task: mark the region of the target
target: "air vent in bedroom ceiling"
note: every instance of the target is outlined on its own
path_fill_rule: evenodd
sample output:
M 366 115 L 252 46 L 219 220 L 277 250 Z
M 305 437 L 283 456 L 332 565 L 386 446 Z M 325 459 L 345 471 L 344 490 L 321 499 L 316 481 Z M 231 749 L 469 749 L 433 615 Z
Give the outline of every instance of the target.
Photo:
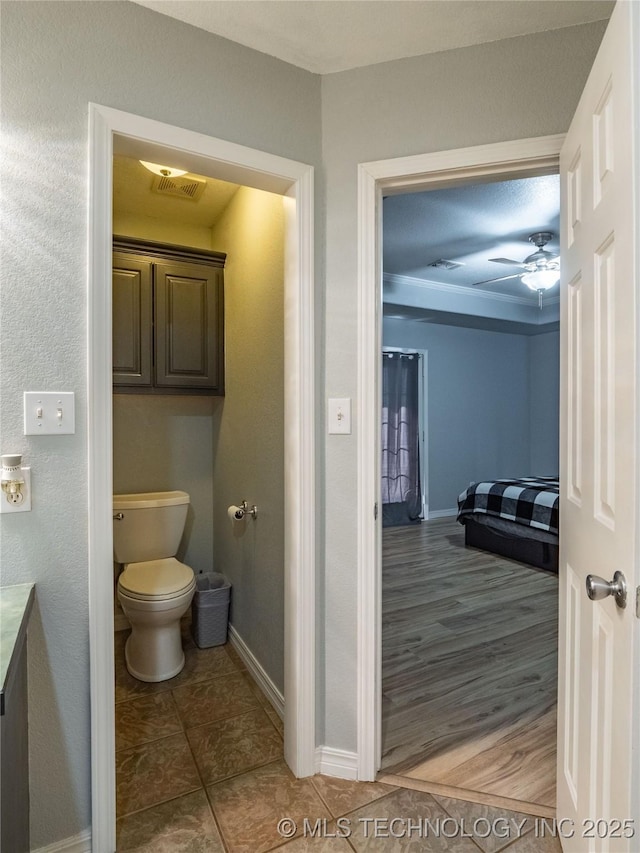
M 201 196 L 204 191 L 206 184 L 206 180 L 185 175 L 178 177 L 170 177 L 158 176 L 153 179 L 152 186 L 152 190 L 159 194 L 189 199 L 196 202 Z
M 428 264 L 427 266 L 432 268 L 448 270 L 453 270 L 458 268 L 464 265 L 463 263 L 457 262 L 451 260 L 443 259 L 438 259 Z

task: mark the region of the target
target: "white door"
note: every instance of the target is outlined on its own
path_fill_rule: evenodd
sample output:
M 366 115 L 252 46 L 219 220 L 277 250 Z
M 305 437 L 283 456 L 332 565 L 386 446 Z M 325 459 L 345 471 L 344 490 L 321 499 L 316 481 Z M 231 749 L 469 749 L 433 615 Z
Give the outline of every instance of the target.
M 636 853 L 640 849 L 636 765 L 640 760 L 633 752 L 638 709 L 635 703 L 639 677 L 635 652 L 639 625 L 636 615 L 638 499 L 637 407 L 637 292 L 635 198 L 638 176 L 635 157 L 633 90 L 638 78 L 637 59 L 638 37 L 636 4 L 618 1 L 561 153 L 562 231 L 561 349 L 562 353 L 560 603 L 558 786 L 558 818 L 564 851 L 586 853 Z M 618 569 L 625 574 L 629 592 L 626 608 L 620 608 L 612 596 L 592 601 L 586 596 L 586 575 L 598 575 L 610 582 Z

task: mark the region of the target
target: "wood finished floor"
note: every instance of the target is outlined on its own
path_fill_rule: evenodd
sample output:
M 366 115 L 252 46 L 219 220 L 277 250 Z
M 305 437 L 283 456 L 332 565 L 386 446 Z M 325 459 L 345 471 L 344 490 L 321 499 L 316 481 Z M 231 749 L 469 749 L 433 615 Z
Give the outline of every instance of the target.
M 382 772 L 551 807 L 555 806 L 558 576 L 465 546 L 463 528 L 451 517 L 409 527 L 385 529 L 383 536 Z

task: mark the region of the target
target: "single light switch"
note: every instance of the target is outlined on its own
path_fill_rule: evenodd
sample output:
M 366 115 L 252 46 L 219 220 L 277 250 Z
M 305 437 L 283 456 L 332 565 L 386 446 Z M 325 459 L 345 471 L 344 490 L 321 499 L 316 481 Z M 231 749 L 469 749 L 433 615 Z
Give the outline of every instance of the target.
M 74 392 L 24 392 L 24 435 L 59 435 L 75 433 L 75 397 Z
M 351 434 L 351 398 L 328 398 L 328 434 Z

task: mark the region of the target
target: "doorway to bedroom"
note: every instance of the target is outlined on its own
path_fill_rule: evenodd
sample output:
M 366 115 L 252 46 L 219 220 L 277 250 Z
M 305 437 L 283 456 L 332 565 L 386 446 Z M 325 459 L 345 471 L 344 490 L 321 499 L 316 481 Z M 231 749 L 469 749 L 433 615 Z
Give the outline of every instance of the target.
M 558 590 L 557 527 L 559 397 L 559 176 L 547 175 L 462 185 L 390 196 L 383 199 L 383 348 L 425 353 L 427 394 L 419 402 L 406 394 L 393 412 L 397 396 L 387 393 L 383 356 L 382 469 L 382 701 L 381 772 L 387 778 L 436 790 L 445 786 L 499 805 L 510 799 L 513 806 L 546 816 L 555 808 Z M 395 453 L 384 428 L 394 422 Z M 396 484 L 394 490 L 385 489 L 385 478 Z

